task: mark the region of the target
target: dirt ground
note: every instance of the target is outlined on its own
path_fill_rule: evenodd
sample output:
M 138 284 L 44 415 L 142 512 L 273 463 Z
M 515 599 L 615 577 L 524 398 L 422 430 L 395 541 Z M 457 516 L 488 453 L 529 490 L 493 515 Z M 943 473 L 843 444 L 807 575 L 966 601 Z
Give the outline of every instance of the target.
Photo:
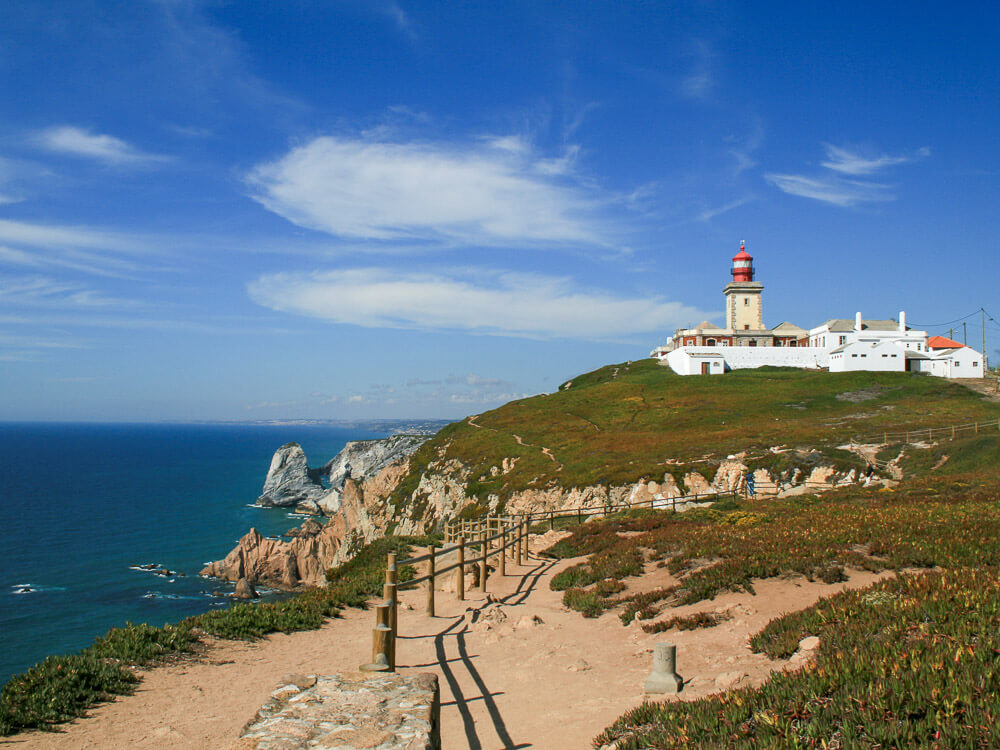
M 709 629 L 646 635 L 637 624 L 623 626 L 613 611 L 590 620 L 561 606 L 561 593 L 549 589 L 551 576 L 576 561 L 551 562 L 531 556 L 521 568 L 509 563 L 506 576 L 491 576 L 487 596 L 475 588 L 459 603 L 446 582 L 437 596 L 437 617 L 424 615 L 425 591 L 403 591 L 399 616 L 398 666 L 400 672 L 434 672 L 440 680 L 442 737 L 444 748 L 536 748 L 556 750 L 591 747 L 592 739 L 620 715 L 644 701 L 642 686 L 651 666 L 653 644 L 666 641 L 677 645 L 677 670 L 687 682 L 679 700 L 692 700 L 731 686 L 762 683 L 771 671 L 789 666 L 749 651 L 747 638 L 781 613 L 799 610 L 841 589 L 865 586 L 884 576 L 855 571 L 845 583 L 827 585 L 798 578 L 757 582 L 755 594 L 724 594 L 713 600 L 671 610 L 671 614 L 728 610 L 733 618 Z M 25 733 L 0 741 L 0 746 L 40 748 L 227 748 L 285 674 L 330 673 L 353 670 L 370 658 L 372 612 L 348 610 L 318 630 L 270 637 L 254 643 L 212 641 L 201 656 L 147 671 L 135 694 L 98 707 L 56 733 Z M 630 582 L 629 591 L 648 590 L 674 582 L 664 569 L 651 567 L 645 576 Z

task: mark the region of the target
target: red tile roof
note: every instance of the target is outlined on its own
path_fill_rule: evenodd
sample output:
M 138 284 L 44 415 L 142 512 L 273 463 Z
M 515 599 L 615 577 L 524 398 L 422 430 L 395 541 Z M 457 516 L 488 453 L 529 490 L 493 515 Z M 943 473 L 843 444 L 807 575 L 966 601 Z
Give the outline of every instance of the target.
M 943 336 L 934 336 L 929 338 L 927 344 L 929 349 L 942 349 L 961 348 L 965 345 Z

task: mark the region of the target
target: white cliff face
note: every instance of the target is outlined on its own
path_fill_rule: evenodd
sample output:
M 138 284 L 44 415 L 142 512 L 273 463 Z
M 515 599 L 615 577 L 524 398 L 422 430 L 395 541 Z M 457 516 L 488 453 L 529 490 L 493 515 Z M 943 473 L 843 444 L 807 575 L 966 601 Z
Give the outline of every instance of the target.
M 317 475 L 309 469 L 306 457 L 300 445 L 293 442 L 281 446 L 273 455 L 258 504 L 265 506 L 291 506 L 310 501 L 315 502 L 325 491 Z
M 347 477 L 360 478 L 374 476 L 387 466 L 394 463 L 416 451 L 430 437 L 421 435 L 395 435 L 383 439 L 348 442 L 339 454 L 324 466 L 322 471 L 329 479 L 329 483 L 332 488 L 340 488 Z

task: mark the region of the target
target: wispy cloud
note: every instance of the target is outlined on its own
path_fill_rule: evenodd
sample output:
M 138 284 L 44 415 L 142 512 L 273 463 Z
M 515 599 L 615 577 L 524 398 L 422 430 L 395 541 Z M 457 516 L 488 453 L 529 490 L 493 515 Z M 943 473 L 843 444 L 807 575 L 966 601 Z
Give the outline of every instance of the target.
M 698 221 L 706 222 L 717 216 L 721 215 L 744 205 L 753 200 L 752 196 L 747 196 L 716 207 L 709 208 L 704 210 L 696 217 Z
M 168 157 L 144 151 L 114 136 L 94 133 L 84 128 L 66 125 L 49 127 L 35 134 L 33 140 L 37 145 L 50 151 L 94 160 L 115 166 L 148 164 L 166 161 Z
M 892 166 L 918 161 L 930 155 L 930 148 L 924 147 L 909 155 L 865 155 L 859 151 L 825 144 L 826 159 L 820 165 L 835 174 L 822 173 L 814 175 L 771 173 L 765 174 L 765 180 L 785 193 L 813 199 L 843 207 L 848 207 L 864 203 L 895 200 L 891 185 L 871 179 L 862 180 L 853 178 L 863 176 L 872 176 Z
M 476 276 L 458 270 L 441 273 L 398 272 L 375 268 L 356 268 L 307 274 L 281 273 L 262 276 L 248 286 L 249 294 L 255 302 L 271 309 L 323 319 L 331 322 L 375 328 L 446 330 L 541 339 L 562 338 L 596 340 L 620 340 L 622 336 L 668 330 L 707 313 L 659 297 L 647 298 L 614 296 L 602 291 L 578 288 L 567 278 L 528 274 L 504 273 Z
M 610 240 L 597 219 L 601 203 L 592 192 L 565 180 L 575 154 L 571 149 L 555 160 L 536 157 L 525 142 L 515 137 L 489 138 L 464 146 L 415 142 L 397 142 L 331 136 L 318 138 L 294 149 L 279 160 L 256 167 L 247 178 L 259 203 L 295 224 L 339 236 L 380 240 L 417 239 L 434 242 L 453 241 L 482 245 L 502 243 L 567 243 L 605 245 Z
M 788 194 L 809 198 L 844 207 L 854 206 L 859 203 L 894 200 L 895 196 L 890 193 L 887 185 L 877 183 L 838 179 L 834 177 L 807 177 L 799 175 L 769 173 L 764 177 L 768 182 Z
M 139 304 L 135 301 L 108 297 L 98 291 L 73 282 L 65 282 L 41 275 L 27 276 L 0 276 L 0 304 L 10 305 L 79 308 L 88 309 L 134 307 Z
M 821 162 L 821 166 L 843 174 L 854 176 L 868 175 L 890 166 L 912 162 L 925 158 L 931 154 L 928 147 L 919 148 L 914 154 L 893 156 L 885 154 L 875 155 L 864 155 L 860 152 L 825 144 L 827 160 Z
M 695 40 L 688 56 L 688 69 L 680 83 L 680 92 L 687 97 L 698 99 L 706 99 L 711 93 L 715 85 L 715 81 L 712 69 L 713 53 L 710 45 L 705 40 Z

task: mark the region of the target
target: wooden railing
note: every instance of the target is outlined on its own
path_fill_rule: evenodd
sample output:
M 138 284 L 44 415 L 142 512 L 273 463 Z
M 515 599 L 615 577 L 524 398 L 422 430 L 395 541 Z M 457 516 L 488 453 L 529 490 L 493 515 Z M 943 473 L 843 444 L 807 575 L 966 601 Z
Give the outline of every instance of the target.
M 556 518 L 575 517 L 581 523 L 584 515 L 606 514 L 621 510 L 645 508 L 677 511 L 677 505 L 711 501 L 726 496 L 736 496 L 735 491 L 694 494 L 675 498 L 653 498 L 647 501 L 526 513 L 515 516 L 484 516 L 473 519 L 457 519 L 446 523 L 444 547 L 429 546 L 424 554 L 397 561 L 396 553 L 388 553 L 382 603 L 375 605 L 376 624 L 373 630 L 372 662 L 359 667 L 363 671 L 395 671 L 399 591 L 423 584 L 426 591 L 426 615 L 433 617 L 435 613 L 436 580 L 455 570 L 455 594 L 458 601 L 465 601 L 465 570 L 471 565 L 476 573 L 475 585 L 483 592 L 487 590 L 488 560 L 495 556 L 497 575 L 506 575 L 506 563 L 508 556 L 519 566 L 523 564 L 530 527 L 533 522 L 548 521 L 550 528 L 554 528 Z M 425 574 L 405 581 L 399 581 L 398 568 L 425 563 Z M 446 567 L 439 567 L 438 561 L 455 555 L 455 562 L 447 562 Z M 479 550 L 476 557 L 466 557 L 470 548 Z
M 900 442 L 911 443 L 922 439 L 933 440 L 935 436 L 939 439 L 954 439 L 961 435 L 976 435 L 982 432 L 990 433 L 996 431 L 1000 432 L 1000 418 L 986 421 L 929 428 L 919 428 L 902 431 L 890 432 L 884 432 L 860 438 L 852 438 L 852 443 L 861 444 L 867 444 Z

